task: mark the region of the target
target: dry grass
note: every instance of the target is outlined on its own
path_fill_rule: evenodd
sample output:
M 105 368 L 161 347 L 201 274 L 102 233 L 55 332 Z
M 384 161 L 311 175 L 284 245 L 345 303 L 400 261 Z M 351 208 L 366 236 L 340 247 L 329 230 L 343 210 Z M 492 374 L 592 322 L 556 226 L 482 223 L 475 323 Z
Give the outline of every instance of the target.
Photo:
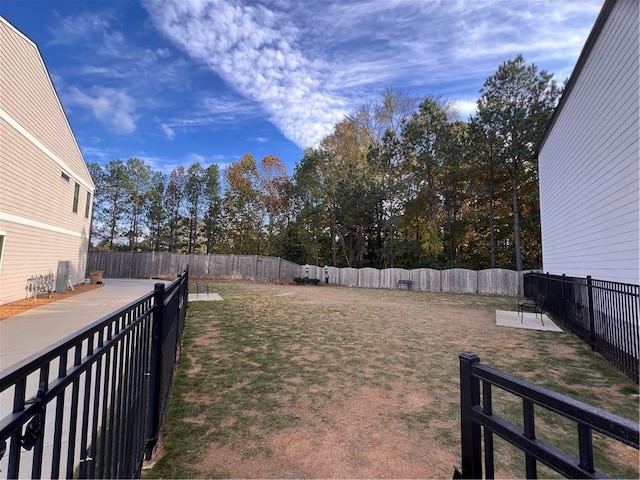
M 223 296 L 224 302 L 197 302 L 190 305 L 183 356 L 175 384 L 163 456 L 146 475 L 167 477 L 318 478 L 451 478 L 454 464 L 459 466 L 458 353 L 472 350 L 486 363 L 627 417 L 637 419 L 637 398 L 627 381 L 571 335 L 496 327 L 495 309 L 515 309 L 516 300 L 503 298 L 325 287 L 285 286 L 237 282 L 215 284 L 214 289 Z M 637 451 L 608 443 L 598 450 L 597 466 L 612 476 L 638 477 Z M 524 475 L 522 455 L 514 455 L 506 445 L 497 448 L 498 476 L 519 477 Z M 540 433 L 563 446 L 576 437 L 570 425 L 565 426 L 548 415 L 541 415 Z M 496 410 L 518 422 L 521 403 L 506 396 L 496 399 Z
M 1 305 L 0 306 L 0 320 L 3 320 L 33 308 L 62 300 L 66 298 L 86 292 L 104 286 L 101 284 L 81 284 L 75 286 L 73 291 L 67 291 L 61 294 L 53 292 L 49 298 L 47 295 L 41 295 L 34 299 L 33 297 Z

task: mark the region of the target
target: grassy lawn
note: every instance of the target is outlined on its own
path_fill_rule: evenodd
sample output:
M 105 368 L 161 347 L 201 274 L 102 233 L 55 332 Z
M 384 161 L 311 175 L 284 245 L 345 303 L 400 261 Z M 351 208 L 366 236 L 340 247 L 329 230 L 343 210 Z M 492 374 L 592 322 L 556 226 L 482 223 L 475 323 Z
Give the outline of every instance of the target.
M 474 351 L 483 362 L 638 422 L 638 389 L 571 334 L 515 329 L 495 326 L 495 309 L 515 310 L 517 300 L 510 298 L 330 287 L 290 286 L 243 282 L 209 282 L 224 302 L 194 302 L 190 304 L 181 363 L 176 377 L 163 446 L 163 454 L 145 477 L 256 478 L 365 478 L 451 478 L 454 465 L 460 467 L 459 430 L 459 352 Z M 596 468 L 614 477 L 639 478 L 638 451 L 595 437 Z M 575 427 L 538 408 L 536 412 L 538 436 L 563 449 L 577 449 Z M 497 476 L 524 477 L 524 456 L 496 439 Z M 507 394 L 496 395 L 493 409 L 520 423 L 521 402 Z M 540 466 L 540 477 L 556 476 Z

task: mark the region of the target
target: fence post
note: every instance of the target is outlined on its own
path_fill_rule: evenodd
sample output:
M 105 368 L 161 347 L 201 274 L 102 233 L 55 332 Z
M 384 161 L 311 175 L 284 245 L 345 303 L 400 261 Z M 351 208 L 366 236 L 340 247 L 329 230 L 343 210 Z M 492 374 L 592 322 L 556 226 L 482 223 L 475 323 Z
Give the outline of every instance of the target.
M 480 404 L 480 397 L 479 380 L 472 375 L 472 365 L 481 362 L 478 356 L 469 352 L 464 352 L 459 355 L 460 363 L 460 394 L 461 416 L 461 458 L 462 478 L 473 478 L 477 479 L 482 478 L 482 459 L 481 428 L 479 424 L 473 421 L 473 407 Z
M 159 422 L 161 414 L 160 409 L 161 378 L 162 374 L 162 339 L 164 308 L 165 290 L 165 283 L 156 283 L 154 286 L 154 303 L 150 367 L 149 376 L 150 374 L 149 401 L 147 415 L 147 432 L 145 456 L 145 460 L 150 460 L 158 438 Z
M 546 282 L 546 286 L 545 297 L 547 300 L 548 302 L 549 296 L 549 272 L 546 272 L 546 277 L 545 275 Z
M 592 282 L 592 278 L 589 274 L 587 277 L 588 309 L 589 313 L 590 344 L 592 351 L 596 351 L 595 319 L 594 316 L 593 299 Z
M 561 309 L 562 321 L 566 323 L 566 314 L 565 307 L 566 303 L 565 294 L 565 275 L 563 272 L 561 280 L 561 300 L 562 304 Z

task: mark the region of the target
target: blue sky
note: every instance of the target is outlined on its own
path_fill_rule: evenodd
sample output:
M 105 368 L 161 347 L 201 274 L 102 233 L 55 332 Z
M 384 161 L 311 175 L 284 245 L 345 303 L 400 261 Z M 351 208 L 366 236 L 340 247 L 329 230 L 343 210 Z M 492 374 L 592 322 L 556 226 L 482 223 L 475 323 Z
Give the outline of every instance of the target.
M 483 81 L 504 61 L 522 53 L 527 61 L 553 73 L 560 83 L 570 74 L 604 0 L 281 0 L 244 1 L 238 0 L 1 0 L 0 14 L 38 44 L 86 161 L 104 163 L 116 158 L 143 157 L 153 168 L 167 173 L 180 164 L 187 166 L 198 160 L 205 166 L 217 162 L 222 168 L 250 152 L 259 160 L 268 153 L 280 157 L 291 174 L 305 147 L 314 145 L 331 132 L 332 126 L 361 105 L 377 100 L 387 86 L 421 98 L 431 94 L 453 102 L 465 120 L 472 111 Z

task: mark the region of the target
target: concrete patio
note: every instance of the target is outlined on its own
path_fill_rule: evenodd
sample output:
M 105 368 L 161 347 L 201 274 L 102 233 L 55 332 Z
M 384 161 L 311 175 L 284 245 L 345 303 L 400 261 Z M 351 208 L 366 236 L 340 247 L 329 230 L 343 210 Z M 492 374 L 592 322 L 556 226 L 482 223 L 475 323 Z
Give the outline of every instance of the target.
M 542 316 L 527 312 L 520 313 L 513 311 L 508 311 L 496 310 L 496 325 L 506 327 L 556 332 L 563 332 L 547 315 L 542 314 Z

